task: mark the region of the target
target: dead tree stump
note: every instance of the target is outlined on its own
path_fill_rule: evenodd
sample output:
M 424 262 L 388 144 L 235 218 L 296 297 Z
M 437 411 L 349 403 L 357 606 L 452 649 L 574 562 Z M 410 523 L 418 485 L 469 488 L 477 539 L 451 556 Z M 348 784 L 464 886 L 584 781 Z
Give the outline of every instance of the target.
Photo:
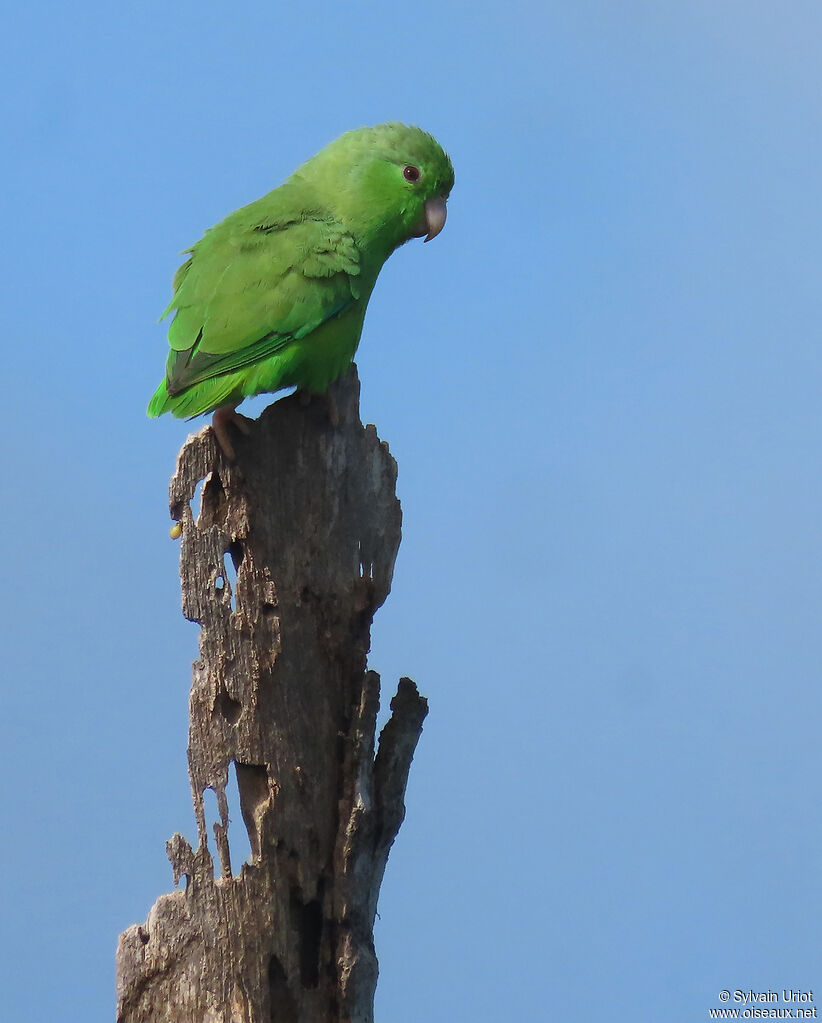
M 183 615 L 200 625 L 200 658 L 194 665 L 190 698 L 189 769 L 198 835 L 196 850 L 178 833 L 166 844 L 176 883 L 185 876 L 185 889 L 159 897 L 145 923 L 121 934 L 117 954 L 117 1023 L 371 1023 L 377 972 L 372 929 L 387 855 L 403 819 L 406 780 L 427 707 L 411 680 L 402 679 L 374 754 L 380 678 L 365 667 L 373 615 L 388 595 L 401 533 L 401 511 L 395 492 L 396 464 L 373 426 L 363 427 L 359 417 L 359 384 L 354 368 L 331 389 L 340 424 L 332 427 L 326 402 L 316 398 L 305 408 L 296 395 L 269 406 L 237 446 L 237 461 L 225 460 L 209 428 L 190 438 L 182 448 L 170 489 L 171 515 L 182 524 L 181 570 Z M 231 863 L 230 828 L 246 827 L 253 855 L 246 864 Z M 213 827 L 219 877 L 209 845 L 203 799 L 207 787 L 216 793 L 220 819 Z M 243 820 L 229 822 L 225 791 L 232 762 L 237 778 Z M 195 521 L 191 506 L 198 482 L 203 481 L 200 513 Z M 237 572 L 234 586 L 230 582 L 229 558 Z

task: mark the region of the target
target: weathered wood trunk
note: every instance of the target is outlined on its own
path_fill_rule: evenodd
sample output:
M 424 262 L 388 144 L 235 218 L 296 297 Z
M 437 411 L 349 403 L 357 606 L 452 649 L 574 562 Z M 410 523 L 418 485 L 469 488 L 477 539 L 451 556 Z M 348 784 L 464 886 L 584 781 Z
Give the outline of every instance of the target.
M 374 755 L 380 679 L 365 667 L 373 615 L 388 594 L 400 537 L 401 511 L 395 494 L 396 464 L 372 426 L 363 427 L 358 412 L 359 386 L 354 369 L 331 390 L 340 422 L 333 428 L 326 403 L 318 398 L 304 408 L 296 395 L 270 406 L 237 445 L 237 462 L 227 463 L 208 428 L 186 441 L 171 483 L 171 514 L 182 523 L 181 573 L 184 616 L 200 624 L 200 660 L 195 663 L 190 700 L 189 768 L 198 834 L 197 851 L 178 833 L 166 844 L 176 883 L 185 875 L 185 889 L 159 897 L 145 923 L 121 934 L 117 955 L 118 1023 L 370 1023 L 377 972 L 372 933 L 378 894 L 390 846 L 403 820 L 406 779 L 427 707 L 411 681 L 402 679 Z M 219 877 L 209 847 L 203 799 L 207 787 L 216 793 L 220 819 L 213 827 Z M 231 829 L 246 827 L 253 855 L 243 866 L 231 861 Z M 242 818 L 229 823 L 226 784 L 233 763 L 239 789 Z M 195 521 L 190 504 L 202 479 L 201 511 Z M 229 558 L 237 571 L 232 588 Z

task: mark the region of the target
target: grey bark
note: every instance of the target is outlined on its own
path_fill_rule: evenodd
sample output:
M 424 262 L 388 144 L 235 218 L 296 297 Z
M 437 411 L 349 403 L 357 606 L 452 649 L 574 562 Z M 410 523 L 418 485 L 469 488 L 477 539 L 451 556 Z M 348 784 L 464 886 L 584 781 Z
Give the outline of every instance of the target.
M 184 616 L 200 625 L 200 658 L 194 665 L 190 698 L 189 769 L 198 837 L 196 850 L 178 833 L 166 844 L 176 884 L 185 876 L 185 889 L 160 896 L 145 922 L 121 934 L 117 954 L 117 1023 L 372 1023 L 377 967 L 372 934 L 378 895 L 390 847 L 403 820 L 406 780 L 427 707 L 410 680 L 402 678 L 375 753 L 379 677 L 365 667 L 373 615 L 388 594 L 400 537 L 401 511 L 395 492 L 396 464 L 373 426 L 363 427 L 358 414 L 359 384 L 354 369 L 331 389 L 340 424 L 331 426 L 326 402 L 316 398 L 305 408 L 296 395 L 270 406 L 237 445 L 237 462 L 225 460 L 209 428 L 187 440 L 170 487 L 171 516 L 182 523 L 181 572 Z M 216 793 L 220 819 L 212 829 L 219 870 L 215 871 L 202 798 L 207 787 Z M 231 860 L 231 829 L 246 827 L 253 855 L 241 866 Z M 237 775 L 242 819 L 229 821 L 225 787 L 232 762 Z M 204 481 L 197 520 L 191 508 L 198 481 Z M 228 558 L 236 567 L 236 585 L 229 583 Z

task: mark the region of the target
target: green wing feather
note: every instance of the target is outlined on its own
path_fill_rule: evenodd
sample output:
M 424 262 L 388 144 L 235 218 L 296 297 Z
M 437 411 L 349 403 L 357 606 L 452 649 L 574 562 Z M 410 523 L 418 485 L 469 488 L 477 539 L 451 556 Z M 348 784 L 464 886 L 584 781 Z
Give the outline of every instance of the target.
M 194 416 L 255 391 L 261 381 L 259 369 L 246 382 L 242 372 L 265 363 L 266 391 L 302 381 L 287 378 L 294 365 L 293 350 L 299 344 L 310 346 L 312 332 L 357 305 L 361 296 L 359 252 L 352 236 L 337 222 L 319 217 L 278 220 L 263 216 L 249 216 L 257 203 L 238 211 L 211 230 L 191 249 L 191 258 L 179 268 L 174 280 L 174 295 L 164 315 L 175 312 L 169 331 L 170 348 L 165 379 L 149 403 L 149 415 L 155 416 L 169 410 L 177 415 Z

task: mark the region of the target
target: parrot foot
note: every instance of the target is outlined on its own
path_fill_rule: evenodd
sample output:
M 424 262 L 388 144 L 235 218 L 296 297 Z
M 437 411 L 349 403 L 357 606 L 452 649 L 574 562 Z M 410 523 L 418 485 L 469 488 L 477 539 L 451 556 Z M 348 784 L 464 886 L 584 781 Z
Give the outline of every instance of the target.
M 226 458 L 230 461 L 235 461 L 235 451 L 228 434 L 227 426 L 230 422 L 245 435 L 250 434 L 250 425 L 253 420 L 237 412 L 234 407 L 227 406 L 215 410 L 212 419 L 212 428 L 218 443 Z

